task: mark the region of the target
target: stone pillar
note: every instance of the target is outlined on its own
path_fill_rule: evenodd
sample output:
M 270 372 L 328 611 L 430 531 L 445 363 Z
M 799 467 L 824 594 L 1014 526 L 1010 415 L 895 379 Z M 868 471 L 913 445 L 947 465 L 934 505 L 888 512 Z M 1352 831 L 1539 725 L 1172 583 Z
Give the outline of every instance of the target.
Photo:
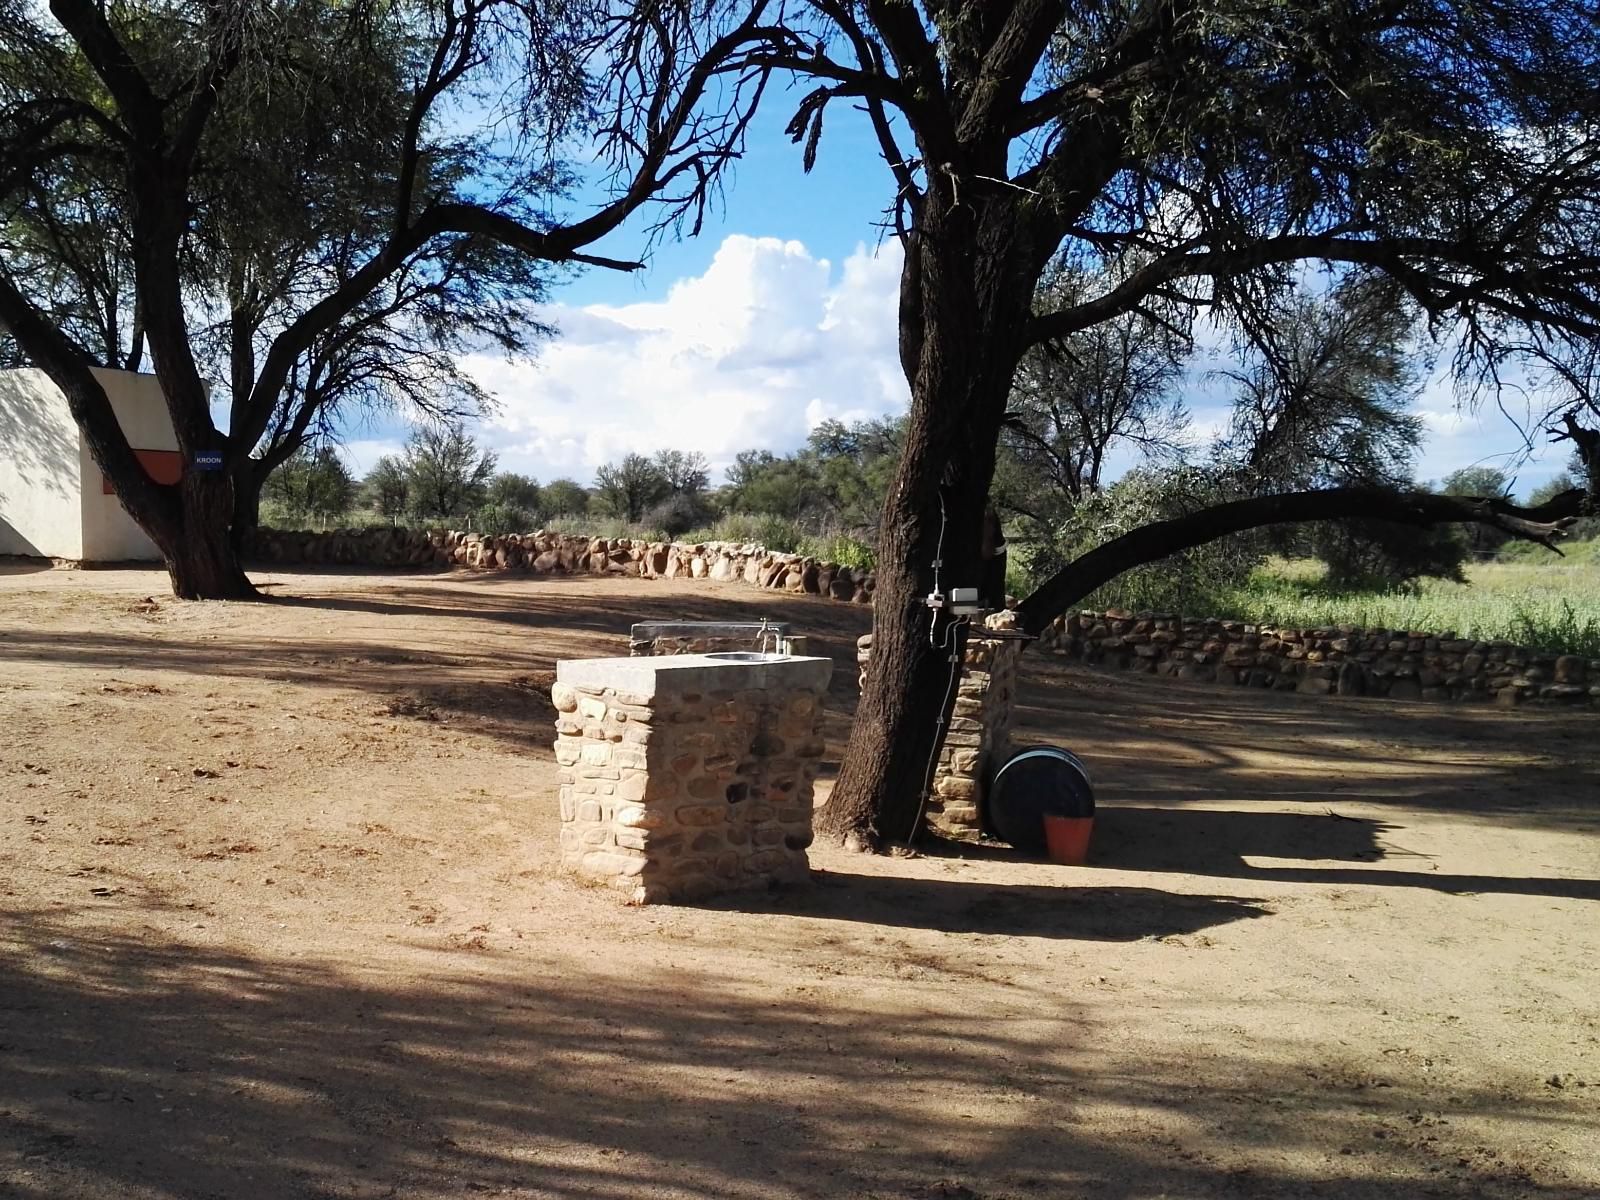
M 802 881 L 810 876 L 805 850 L 812 840 L 812 790 L 823 748 L 819 725 L 832 662 L 822 657 L 741 662 L 701 654 L 559 662 L 552 698 L 558 713 L 555 753 L 561 777 L 562 866 L 578 875 L 620 888 L 636 903 L 683 901 L 775 881 Z
M 1009 755 L 1018 658 L 1026 640 L 1016 636 L 1017 622 L 1014 612 L 991 613 L 982 626 L 969 632 L 952 718 L 934 775 L 932 793 L 924 812 L 924 822 L 946 837 L 971 841 L 981 835 L 979 812 L 987 780 Z M 858 658 L 863 683 L 871 654 L 871 634 L 858 640 Z

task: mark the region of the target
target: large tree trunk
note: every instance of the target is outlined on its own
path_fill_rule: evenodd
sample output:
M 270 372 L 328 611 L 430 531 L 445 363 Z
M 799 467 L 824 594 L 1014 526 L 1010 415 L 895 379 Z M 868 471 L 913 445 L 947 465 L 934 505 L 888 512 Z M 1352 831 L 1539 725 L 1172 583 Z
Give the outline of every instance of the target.
M 236 554 L 242 556 L 246 539 L 259 527 L 261 494 L 268 471 L 263 469 L 259 459 L 247 458 L 236 466 L 233 481 L 233 510 L 230 540 Z
M 1600 430 L 1586 427 L 1577 419 L 1584 409 L 1575 408 L 1562 415 L 1562 428 L 1551 430 L 1556 441 L 1569 440 L 1573 442 L 1579 465 L 1583 472 L 1582 487 L 1586 494 L 1583 503 L 1584 515 L 1600 515 Z
M 905 445 L 885 506 L 879 540 L 872 658 L 839 779 L 819 819 L 819 831 L 862 849 L 915 837 L 932 758 L 938 749 L 954 698 L 952 683 L 965 633 L 925 603 L 937 576 L 939 590 L 983 586 L 982 546 L 984 518 L 998 436 L 1034 286 L 1025 269 L 1016 269 L 1016 224 L 1003 201 L 990 201 L 981 215 L 962 205 L 916 232 L 908 247 L 901 288 L 900 353 L 913 395 Z
M 259 595 L 241 567 L 231 532 L 234 504 L 233 489 L 226 473 L 189 470 L 179 486 L 183 519 L 176 537 L 156 539 L 164 557 L 174 596 L 180 599 L 253 599 Z
M 954 695 L 950 694 L 951 654 L 960 654 L 965 639 L 928 608 L 923 599 L 933 586 L 932 571 L 941 523 L 936 481 L 930 488 L 901 488 L 885 531 L 894 528 L 894 539 L 880 538 L 872 655 L 841 773 L 830 799 L 819 818 L 819 831 L 859 848 L 877 849 L 885 842 L 907 842 L 914 836 L 932 754 L 936 754 Z M 946 532 L 940 586 L 947 590 L 953 580 L 974 578 L 958 565 L 973 558 L 962 510 L 982 506 L 982 493 L 970 486 L 945 489 L 946 508 L 952 518 Z M 908 441 L 908 455 L 929 440 L 926 436 Z

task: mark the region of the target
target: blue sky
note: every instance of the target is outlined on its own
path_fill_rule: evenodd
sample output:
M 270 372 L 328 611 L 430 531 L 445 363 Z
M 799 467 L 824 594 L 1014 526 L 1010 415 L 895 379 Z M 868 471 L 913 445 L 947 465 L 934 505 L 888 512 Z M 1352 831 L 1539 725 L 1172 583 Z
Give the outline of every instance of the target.
M 500 401 L 499 411 L 475 431 L 506 468 L 547 480 L 565 476 L 588 484 L 596 467 L 625 453 L 670 448 L 703 450 L 713 462 L 714 480 L 740 449 L 792 450 L 820 419 L 865 417 L 903 410 L 906 396 L 895 353 L 895 296 L 900 252 L 878 225 L 894 189 L 864 118 L 840 104 L 831 107 L 817 165 L 809 177 L 801 170 L 800 151 L 781 133 L 798 93 L 771 93 L 752 129 L 748 149 L 698 239 L 649 238 L 647 211 L 592 249 L 624 260 L 645 256 L 648 265 L 635 273 L 587 270 L 559 288 L 544 315 L 563 332 L 530 363 L 478 356 L 467 365 Z M 1450 381 L 1441 375 L 1428 383 L 1419 406 L 1428 434 L 1418 472 L 1426 480 L 1478 462 L 1504 466 L 1519 443 L 1511 426 L 1491 405 L 1479 415 L 1460 412 Z M 402 445 L 405 426 L 390 423 L 351 431 L 346 449 L 358 471 Z M 1222 396 L 1195 371 L 1190 386 L 1195 440 L 1202 443 L 1227 420 Z M 1565 465 L 1565 454 L 1540 448 L 1535 458 L 1515 466 L 1520 491 L 1536 486 Z
M 840 263 L 860 242 L 874 248 L 883 237 L 876 225 L 893 193 L 893 184 L 865 120 L 841 103 L 832 106 L 817 162 L 809 175 L 802 171 L 801 152 L 782 132 L 802 91 L 773 91 L 768 93 L 754 123 L 745 156 L 736 165 L 721 206 L 710 211 L 700 237 L 675 240 L 668 235 L 650 246 L 646 230 L 654 215 L 645 211 L 595 248 L 595 252 L 632 260 L 644 250 L 650 258 L 645 270 L 631 274 L 590 270 L 561 293 L 561 302 L 579 306 L 591 303 L 619 304 L 660 297 L 672 282 L 703 273 L 726 234 L 801 242 L 814 256 Z

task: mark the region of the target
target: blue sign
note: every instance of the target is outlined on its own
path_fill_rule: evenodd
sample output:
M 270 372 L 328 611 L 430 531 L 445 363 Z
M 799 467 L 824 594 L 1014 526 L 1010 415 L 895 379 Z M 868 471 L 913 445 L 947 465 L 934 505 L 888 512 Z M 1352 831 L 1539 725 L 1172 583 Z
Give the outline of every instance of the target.
M 223 467 L 223 452 L 211 451 L 206 452 L 198 452 L 194 455 L 193 464 L 197 470 L 206 471 L 220 471 Z

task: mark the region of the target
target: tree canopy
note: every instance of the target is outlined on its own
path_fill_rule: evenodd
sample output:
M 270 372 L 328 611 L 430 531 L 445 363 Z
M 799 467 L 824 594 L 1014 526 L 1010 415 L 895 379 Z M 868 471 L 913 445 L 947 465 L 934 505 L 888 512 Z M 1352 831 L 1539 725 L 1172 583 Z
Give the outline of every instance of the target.
M 426 522 L 460 523 L 466 515 L 486 502 L 495 470 L 496 455 L 480 447 L 472 436 L 459 424 L 421 425 L 413 433 L 405 448 L 402 461 L 408 484 L 408 504 L 411 512 Z
M 263 490 L 264 498 L 291 522 L 314 521 L 325 525 L 339 520 L 355 505 L 358 484 L 333 447 L 323 445 L 312 448 L 303 448 L 283 461 L 269 478 Z

